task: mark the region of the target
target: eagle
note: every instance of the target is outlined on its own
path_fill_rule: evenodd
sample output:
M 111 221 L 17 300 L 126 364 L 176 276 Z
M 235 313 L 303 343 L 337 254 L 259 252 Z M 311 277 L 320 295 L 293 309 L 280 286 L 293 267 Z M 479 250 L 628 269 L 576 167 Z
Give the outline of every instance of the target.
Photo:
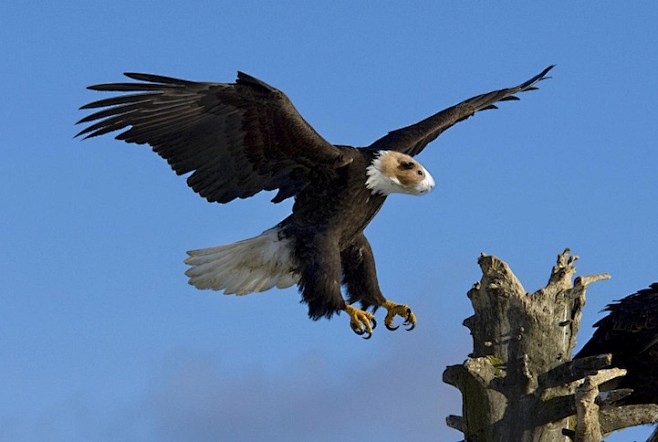
M 658 281 L 645 288 L 609 305 L 604 309 L 610 313 L 594 324 L 596 330 L 592 337 L 577 354 L 574 358 L 580 358 L 608 353 L 612 355 L 612 366 L 627 369 L 626 375 L 611 381 L 603 386 L 602 390 L 617 389 L 633 389 L 631 394 L 616 402 L 621 405 L 642 404 L 658 404 Z
M 423 195 L 435 188 L 434 178 L 414 157 L 448 128 L 480 111 L 497 108 L 496 102 L 518 100 L 517 93 L 533 90 L 554 66 L 550 66 L 520 85 L 478 95 L 441 111 L 415 124 L 392 131 L 366 147 L 335 145 L 326 140 L 303 118 L 283 92 L 252 76 L 239 71 L 235 83 L 199 82 L 143 73 L 124 73 L 131 81 L 88 86 L 90 90 L 121 93 L 80 107 L 95 110 L 77 123 L 88 125 L 76 135 L 84 139 L 122 130 L 115 138 L 129 143 L 147 144 L 168 163 L 178 175 L 187 175 L 187 185 L 209 202 L 227 203 L 237 198 L 248 198 L 262 191 L 277 191 L 271 202 L 277 203 L 293 197 L 292 213 L 282 221 L 257 236 L 229 244 L 189 251 L 187 260 L 189 283 L 199 289 L 210 289 L 240 295 L 296 285 L 312 319 L 327 318 L 344 311 L 349 317 L 351 330 L 367 339 L 377 324 L 374 314 L 380 306 L 387 311 L 384 322 L 388 329 L 395 330 L 394 319 L 400 316 L 407 331 L 415 327 L 416 318 L 410 307 L 387 299 L 380 290 L 371 246 L 363 232 L 391 193 Z

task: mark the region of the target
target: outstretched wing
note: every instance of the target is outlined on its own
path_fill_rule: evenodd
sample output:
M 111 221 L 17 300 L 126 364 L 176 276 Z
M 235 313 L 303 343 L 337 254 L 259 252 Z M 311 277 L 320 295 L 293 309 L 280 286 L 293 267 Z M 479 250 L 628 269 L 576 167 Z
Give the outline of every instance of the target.
M 443 132 L 455 124 L 468 118 L 480 110 L 497 109 L 496 102 L 514 100 L 518 100 L 517 93 L 537 89 L 536 84 L 540 81 L 546 79 L 546 75 L 555 65 L 551 65 L 534 77 L 518 86 L 494 91 L 479 95 L 471 98 L 437 113 L 424 120 L 410 126 L 395 130 L 371 144 L 368 148 L 399 151 L 414 156 L 420 153 L 426 146 Z
M 93 137 L 117 130 L 125 130 L 115 137 L 130 143 L 148 144 L 180 175 L 192 172 L 186 181 L 192 189 L 210 202 L 226 203 L 236 198 L 250 197 L 262 190 L 279 190 L 272 202 L 279 202 L 298 193 L 308 181 L 310 172 L 322 167 L 331 170 L 349 162 L 341 150 L 324 140 L 301 116 L 284 93 L 249 75 L 239 72 L 236 84 L 195 82 L 148 74 L 126 73 L 125 76 L 140 82 L 104 84 L 88 87 L 93 90 L 129 93 L 93 102 L 80 109 L 102 109 L 82 119 L 77 123 L 93 123 L 75 136 Z

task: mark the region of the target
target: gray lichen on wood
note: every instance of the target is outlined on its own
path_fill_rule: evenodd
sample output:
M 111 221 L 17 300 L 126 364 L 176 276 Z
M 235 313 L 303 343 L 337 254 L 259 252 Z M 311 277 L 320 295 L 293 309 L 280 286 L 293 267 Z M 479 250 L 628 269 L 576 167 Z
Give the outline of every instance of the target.
M 507 264 L 494 256 L 481 255 L 478 261 L 484 276 L 467 294 L 476 313 L 464 321 L 473 338 L 473 352 L 463 364 L 450 366 L 444 371 L 444 381 L 457 387 L 463 395 L 463 416 L 450 416 L 447 421 L 450 426 L 463 432 L 468 442 L 519 441 L 550 442 L 571 440 L 565 434 L 580 442 L 600 441 L 602 434 L 630 425 L 658 420 L 657 405 L 639 406 L 644 419 L 630 407 L 610 407 L 613 398 L 629 392 L 618 391 L 605 398 L 598 395 L 598 386 L 606 377 L 621 375 L 619 370 L 598 372 L 611 364 L 610 355 L 595 356 L 571 361 L 585 301 L 586 288 L 592 282 L 609 278 L 608 273 L 574 278 L 576 271 L 574 264 L 578 258 L 567 249 L 558 256 L 556 265 L 552 268 L 547 285 L 534 293 L 527 293 Z

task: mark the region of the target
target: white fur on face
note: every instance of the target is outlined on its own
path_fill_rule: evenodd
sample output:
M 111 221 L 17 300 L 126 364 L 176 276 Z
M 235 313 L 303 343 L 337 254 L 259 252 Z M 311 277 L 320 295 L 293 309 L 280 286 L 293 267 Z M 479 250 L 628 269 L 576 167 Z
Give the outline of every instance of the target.
M 401 193 L 419 195 L 427 193 L 433 189 L 435 185 L 434 179 L 424 167 L 409 155 L 394 151 L 380 151 L 367 170 L 367 174 L 366 187 L 371 190 L 373 194 L 379 193 L 385 195 L 392 193 Z

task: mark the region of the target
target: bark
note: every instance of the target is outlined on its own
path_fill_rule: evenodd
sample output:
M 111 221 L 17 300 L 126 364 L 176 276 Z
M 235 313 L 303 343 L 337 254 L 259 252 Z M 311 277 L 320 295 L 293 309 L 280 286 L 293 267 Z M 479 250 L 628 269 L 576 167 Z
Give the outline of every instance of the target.
M 598 386 L 604 381 L 624 374 L 623 369 L 602 370 L 610 365 L 611 355 L 602 355 L 571 361 L 588 284 L 611 276 L 604 274 L 574 278 L 576 257 L 567 249 L 559 255 L 545 287 L 533 293 L 527 293 L 507 264 L 496 257 L 483 255 L 478 260 L 483 275 L 481 281 L 468 292 L 475 314 L 464 321 L 473 338 L 473 352 L 463 364 L 450 366 L 444 371 L 444 381 L 455 386 L 461 391 L 463 399 L 462 416 L 448 416 L 447 424 L 463 432 L 467 442 L 564 442 L 572 440 L 579 442 L 599 442 L 604 434 L 624 427 L 658 420 L 658 405 L 616 407 L 614 401 L 630 393 L 623 390 L 599 394 Z

